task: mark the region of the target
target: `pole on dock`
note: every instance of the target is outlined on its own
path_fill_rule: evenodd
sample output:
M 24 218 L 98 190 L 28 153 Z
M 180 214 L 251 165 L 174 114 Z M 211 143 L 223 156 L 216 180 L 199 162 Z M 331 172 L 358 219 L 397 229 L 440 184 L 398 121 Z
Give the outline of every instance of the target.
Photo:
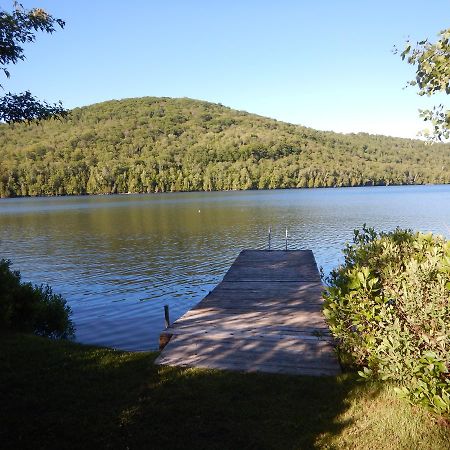
M 268 242 L 268 250 L 271 250 L 271 226 L 269 226 Z
M 288 230 L 286 227 L 285 240 L 285 249 L 287 252 L 288 246 Z
M 169 307 L 168 305 L 164 305 L 164 309 L 165 327 L 166 329 L 170 327 Z

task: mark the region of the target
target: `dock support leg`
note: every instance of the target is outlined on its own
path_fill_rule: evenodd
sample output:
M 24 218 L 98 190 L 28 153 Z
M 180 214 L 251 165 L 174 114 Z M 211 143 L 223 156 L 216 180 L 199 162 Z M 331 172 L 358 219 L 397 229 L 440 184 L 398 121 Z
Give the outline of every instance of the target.
M 166 329 L 170 327 L 169 307 L 168 305 L 164 305 L 164 309 L 165 327 Z

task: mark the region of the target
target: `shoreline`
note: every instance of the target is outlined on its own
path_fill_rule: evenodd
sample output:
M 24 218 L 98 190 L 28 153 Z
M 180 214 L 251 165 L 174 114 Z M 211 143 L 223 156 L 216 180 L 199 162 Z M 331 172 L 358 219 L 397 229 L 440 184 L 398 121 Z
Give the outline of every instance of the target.
M 406 183 L 404 184 L 368 184 L 341 186 L 328 186 L 306 187 L 268 188 L 260 189 L 256 188 L 246 189 L 214 190 L 167 191 L 149 192 L 124 192 L 102 193 L 63 194 L 49 195 L 35 195 L 0 197 L 0 200 L 23 199 L 57 198 L 91 197 L 97 196 L 101 197 L 118 196 L 143 195 L 181 194 L 200 193 L 218 193 L 222 192 L 226 193 L 237 192 L 259 192 L 294 191 L 327 190 L 362 188 L 375 188 L 398 187 L 405 187 L 409 186 L 413 187 L 424 186 L 450 186 L 450 183 Z

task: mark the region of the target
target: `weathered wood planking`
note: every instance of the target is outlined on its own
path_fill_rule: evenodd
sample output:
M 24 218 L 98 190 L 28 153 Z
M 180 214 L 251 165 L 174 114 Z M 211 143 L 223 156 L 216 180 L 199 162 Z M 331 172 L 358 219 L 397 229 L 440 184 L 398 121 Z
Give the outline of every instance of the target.
M 304 282 L 316 282 L 320 283 L 320 277 L 312 251 L 308 250 L 300 251 L 272 251 L 250 250 L 244 250 L 240 254 L 223 279 L 224 282 L 252 282 L 256 281 L 273 282 L 287 282 L 291 281 Z
M 276 251 L 243 250 L 225 275 L 223 281 L 197 305 L 176 321 L 161 334 L 160 342 L 163 349 L 155 364 L 178 366 L 310 375 L 334 375 L 341 371 L 334 353 L 328 330 L 321 311 L 322 299 L 322 286 L 312 250 Z

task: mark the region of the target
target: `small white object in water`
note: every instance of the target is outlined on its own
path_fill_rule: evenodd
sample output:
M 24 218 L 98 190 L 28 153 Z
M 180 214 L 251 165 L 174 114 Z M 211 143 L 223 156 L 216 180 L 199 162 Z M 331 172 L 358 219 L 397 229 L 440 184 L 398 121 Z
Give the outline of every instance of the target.
M 198 212 L 199 213 L 202 211 L 199 209 Z

